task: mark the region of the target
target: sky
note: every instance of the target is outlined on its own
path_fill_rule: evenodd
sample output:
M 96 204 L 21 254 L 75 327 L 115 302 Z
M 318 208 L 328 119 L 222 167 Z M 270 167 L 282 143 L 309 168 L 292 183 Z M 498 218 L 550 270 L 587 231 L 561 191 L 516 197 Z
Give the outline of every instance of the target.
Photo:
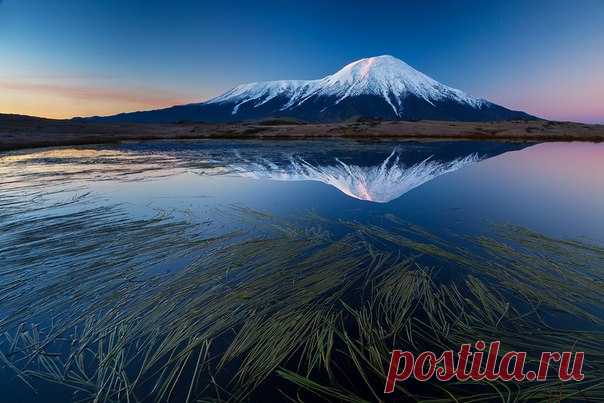
M 548 119 L 604 123 L 604 0 L 458 1 L 313 1 L 222 1 L 88 0 L 0 0 L 0 113 L 15 113 L 60 118 L 109 114 L 150 109 L 206 100 L 242 83 L 278 79 L 317 79 L 333 73 L 346 64 L 361 58 L 387 54 L 397 57 L 440 82 L 507 107 L 524 111 Z

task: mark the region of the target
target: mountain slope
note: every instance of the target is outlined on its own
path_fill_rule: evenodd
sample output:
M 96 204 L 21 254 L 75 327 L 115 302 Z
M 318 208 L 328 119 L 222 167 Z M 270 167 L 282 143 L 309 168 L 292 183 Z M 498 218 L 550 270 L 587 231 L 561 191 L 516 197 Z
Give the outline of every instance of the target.
M 492 103 L 486 100 L 472 97 L 459 90 L 443 85 L 396 58 L 387 55 L 358 60 L 347 65 L 334 74 L 318 80 L 287 80 L 253 83 L 237 86 L 224 94 L 203 103 L 176 106 L 159 110 L 128 113 L 105 117 L 96 117 L 91 119 L 105 121 L 163 123 L 185 121 L 228 122 L 263 119 L 269 117 L 292 117 L 308 121 L 321 122 L 341 121 L 357 116 L 382 118 L 388 120 L 443 120 L 480 121 L 528 119 L 533 117 L 523 112 L 513 111 Z

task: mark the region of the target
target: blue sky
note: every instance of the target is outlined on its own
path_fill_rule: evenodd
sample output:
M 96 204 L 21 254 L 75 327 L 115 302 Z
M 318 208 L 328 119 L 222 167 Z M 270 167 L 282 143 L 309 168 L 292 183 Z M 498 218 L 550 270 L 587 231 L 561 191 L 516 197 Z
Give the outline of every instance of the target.
M 57 117 L 111 113 L 165 106 L 175 103 L 204 100 L 242 82 L 292 78 L 305 79 L 320 78 L 359 58 L 385 54 L 394 55 L 441 82 L 504 105 L 553 119 L 604 122 L 604 2 L 600 0 L 562 1 L 379 1 L 304 1 L 209 2 L 201 1 L 131 1 L 3 0 L 0 4 L 0 112 L 25 113 Z

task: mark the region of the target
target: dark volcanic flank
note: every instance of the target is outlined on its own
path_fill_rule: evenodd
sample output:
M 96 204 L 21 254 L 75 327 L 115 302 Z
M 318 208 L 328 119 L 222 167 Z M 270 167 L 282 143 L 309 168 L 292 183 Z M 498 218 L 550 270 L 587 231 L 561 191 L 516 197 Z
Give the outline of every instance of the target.
M 184 121 L 191 122 L 235 122 L 264 119 L 271 117 L 289 117 L 311 122 L 335 122 L 358 117 L 369 117 L 390 120 L 498 121 L 503 120 L 534 119 L 530 114 L 510 110 L 483 99 L 472 97 L 459 90 L 444 85 L 416 70 L 402 61 L 391 56 L 377 56 L 350 63 L 334 74 L 318 80 L 287 80 L 251 83 L 238 86 L 222 95 L 202 103 L 175 106 L 160 110 L 126 113 L 105 117 L 93 117 L 86 120 L 116 122 L 171 123 Z

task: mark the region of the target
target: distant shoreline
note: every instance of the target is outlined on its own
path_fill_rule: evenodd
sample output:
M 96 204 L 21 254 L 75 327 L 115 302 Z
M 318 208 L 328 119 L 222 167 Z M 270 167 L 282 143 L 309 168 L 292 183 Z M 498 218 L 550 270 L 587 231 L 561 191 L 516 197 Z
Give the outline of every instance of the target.
M 555 122 L 542 120 L 526 121 L 480 122 L 422 121 L 413 122 L 403 121 L 375 121 L 368 119 L 351 122 L 314 124 L 304 124 L 275 119 L 252 123 L 226 124 L 187 123 L 175 124 L 149 124 L 87 123 L 74 120 L 56 120 L 16 115 L 0 115 L 0 151 L 45 147 L 86 145 L 119 143 L 125 141 L 196 139 L 284 139 L 341 138 L 364 139 L 394 138 L 407 139 L 453 139 L 519 141 L 580 141 L 599 142 L 604 141 L 604 125 L 596 125 L 568 122 Z

